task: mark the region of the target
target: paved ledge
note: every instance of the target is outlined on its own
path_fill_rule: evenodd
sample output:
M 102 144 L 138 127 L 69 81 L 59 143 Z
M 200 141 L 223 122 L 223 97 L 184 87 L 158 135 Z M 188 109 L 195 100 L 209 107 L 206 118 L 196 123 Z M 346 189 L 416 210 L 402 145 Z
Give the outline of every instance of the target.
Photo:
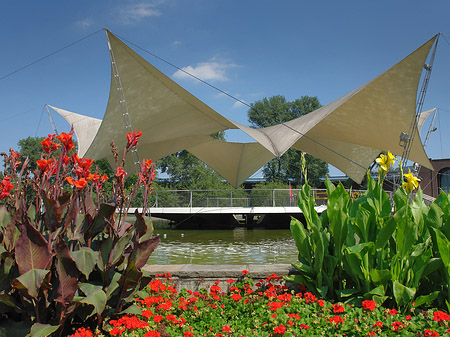
M 250 271 L 248 277 L 258 280 L 266 278 L 274 273 L 278 276 L 285 276 L 299 273 L 298 271 L 289 264 L 245 265 L 206 265 L 183 264 L 179 265 L 147 265 L 142 268 L 153 276 L 159 274 L 170 273 L 179 290 L 184 288 L 189 290 L 196 291 L 202 288 L 208 288 L 213 285 L 215 281 L 219 281 L 219 285 L 224 291 L 228 291 L 230 284 L 226 282 L 228 279 L 238 280 L 243 277 L 242 270 Z

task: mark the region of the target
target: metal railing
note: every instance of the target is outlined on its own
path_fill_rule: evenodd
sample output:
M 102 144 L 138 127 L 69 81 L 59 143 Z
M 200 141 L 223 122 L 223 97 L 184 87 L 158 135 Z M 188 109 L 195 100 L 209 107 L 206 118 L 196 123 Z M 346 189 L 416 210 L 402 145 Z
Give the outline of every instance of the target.
M 297 207 L 299 189 L 237 189 L 234 190 L 154 190 L 150 197 L 150 203 L 151 207 L 159 208 L 180 207 L 277 207 Z M 327 205 L 327 196 L 326 189 L 312 189 L 311 193 L 316 202 L 316 206 Z M 359 195 L 366 191 L 359 191 L 352 190 L 352 194 Z

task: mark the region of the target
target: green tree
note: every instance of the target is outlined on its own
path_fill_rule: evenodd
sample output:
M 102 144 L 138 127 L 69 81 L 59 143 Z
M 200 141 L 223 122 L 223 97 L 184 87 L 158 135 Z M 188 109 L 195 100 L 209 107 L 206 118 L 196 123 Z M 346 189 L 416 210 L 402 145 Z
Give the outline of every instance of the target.
M 252 126 L 258 128 L 263 128 L 279 124 L 299 117 L 320 108 L 320 103 L 317 97 L 304 96 L 291 102 L 287 101 L 285 97 L 281 95 L 276 95 L 269 98 L 265 98 L 252 104 L 248 112 L 248 119 Z M 298 185 L 304 182 L 301 172 L 301 152 L 290 148 L 283 156 L 274 159 L 263 167 L 264 177 L 269 181 L 274 181 L 285 182 L 292 181 Z M 308 172 L 308 177 L 309 183 L 313 186 L 318 186 L 320 183 L 320 178 L 325 177 L 328 173 L 328 164 L 325 162 L 313 156 L 306 154 L 306 165 Z
M 29 157 L 30 162 L 28 166 L 32 172 L 35 170 L 37 166 L 36 161 L 41 159 L 42 147 L 41 143 L 46 137 L 31 137 L 31 136 L 26 138 L 18 140 L 19 152 L 23 158 Z
M 161 173 L 165 173 L 169 176 L 170 186 L 168 187 L 175 189 L 228 189 L 232 188 L 230 184 L 224 182 L 223 178 L 212 169 L 186 150 L 183 150 L 158 160 L 157 167 Z M 214 138 L 221 140 L 225 140 L 224 132 L 219 132 L 211 136 Z

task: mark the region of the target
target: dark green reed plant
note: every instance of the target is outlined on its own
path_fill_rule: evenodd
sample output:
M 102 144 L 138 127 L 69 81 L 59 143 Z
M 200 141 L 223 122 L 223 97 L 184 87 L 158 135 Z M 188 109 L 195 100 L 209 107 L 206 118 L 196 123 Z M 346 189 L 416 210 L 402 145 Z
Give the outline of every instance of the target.
M 301 272 L 297 276 L 290 276 L 290 280 L 303 284 L 320 296 L 334 300 L 357 303 L 367 299 L 374 300 L 379 305 L 395 306 L 404 311 L 408 310 L 413 304 L 417 307 L 425 304 L 430 305 L 434 300 L 439 306 L 450 298 L 449 288 L 450 272 L 450 204 L 448 196 L 444 193 L 428 208 L 423 201 L 420 187 L 413 199 L 411 193 L 418 185 L 418 180 L 410 172 L 404 175 L 405 183 L 394 192 L 392 204 L 388 194 L 382 188 L 383 180 L 388 169 L 393 162 L 393 156 L 389 153 L 376 160 L 380 165 L 378 182 L 367 174 L 367 190 L 365 194 L 353 200 L 350 192 L 345 190 L 342 184 L 335 186 L 327 179 L 326 183 L 328 198 L 327 209 L 319 216 L 315 209 L 315 205 L 307 180 L 300 191 L 298 205 L 305 216 L 306 226 L 296 219 L 291 220 L 291 230 L 299 252 L 298 262 L 292 265 Z
M 142 268 L 159 242 L 159 237 L 152 237 L 153 229 L 151 222 L 145 216 L 147 200 L 154 176 L 154 168 L 150 160 L 142 162 L 137 183 L 131 195 L 124 194 L 125 156 L 136 145 L 141 132 L 127 133 L 128 143 L 124 151 L 122 161 L 118 161 L 118 153 L 112 143 L 117 168 L 113 180 L 113 195 L 108 197 L 112 202 L 104 202 L 102 186 L 107 178 L 91 172 L 92 160 L 67 154 L 73 147 L 71 132 L 57 136 L 51 135 L 42 142 L 43 152 L 37 168 L 33 173 L 27 172 L 28 158 L 21 164 L 18 159 L 19 155 L 11 149 L 9 155 L 5 154 L 5 169 L 0 187 L 0 252 L 0 336 L 31 336 L 68 335 L 71 329 L 79 324 L 93 328 L 100 327 L 104 318 L 127 312 L 139 312 L 139 308 L 132 304 L 136 293 L 148 283 L 149 278 L 145 277 Z M 144 191 L 143 213 L 136 212 L 133 225 L 124 221 L 138 187 Z

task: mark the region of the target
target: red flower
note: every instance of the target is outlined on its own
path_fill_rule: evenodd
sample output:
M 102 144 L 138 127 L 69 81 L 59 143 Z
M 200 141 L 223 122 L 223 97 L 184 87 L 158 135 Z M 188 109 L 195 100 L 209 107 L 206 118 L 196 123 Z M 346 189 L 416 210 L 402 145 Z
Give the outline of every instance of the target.
M 10 195 L 9 191 L 11 191 L 14 187 L 15 186 L 10 183 L 11 177 L 12 176 L 8 176 L 4 177 L 0 184 L 0 200 L 4 199 L 5 198 L 10 197 Z
M 381 328 L 383 326 L 383 322 L 379 321 L 378 321 L 371 327 L 373 328 L 377 327 Z
M 237 301 L 243 298 L 242 297 L 240 294 L 234 294 L 229 297 L 235 301 Z
M 70 337 L 93 337 L 93 333 L 89 330 L 86 330 L 86 329 L 82 327 L 77 330 L 76 331 L 74 334 L 69 336 Z
M 189 331 L 185 331 L 183 335 L 183 337 L 194 337 L 193 333 Z
M 154 315 L 153 318 L 155 323 L 158 323 L 163 320 L 164 317 L 160 315 Z
M 309 326 L 304 324 L 300 324 L 300 329 L 304 329 L 307 330 L 310 328 Z
M 435 311 L 433 314 L 434 317 L 433 318 L 434 321 L 449 321 L 450 317 L 450 315 L 446 314 L 445 312 L 439 311 Z
M 133 131 L 135 132 L 128 133 L 126 134 L 127 142 L 127 149 L 129 149 L 137 145 L 138 141 L 142 134 L 142 132 L 140 131 Z
M 222 329 L 223 332 L 227 332 L 231 331 L 231 327 L 227 325 L 224 325 Z
M 345 308 L 341 305 L 339 304 L 334 304 L 333 307 L 333 312 L 336 313 L 341 313 L 345 312 Z
M 369 336 L 374 336 L 377 334 L 373 331 L 369 331 L 371 332 L 368 332 L 368 336 L 371 337 Z
M 234 280 L 233 279 L 229 279 L 225 282 L 230 284 L 234 282 Z
M 406 317 L 405 315 L 405 320 L 409 320 L 408 321 L 412 319 L 412 316 L 411 315 L 407 315 Z
M 120 180 L 124 178 L 127 174 L 122 168 L 122 167 L 118 166 L 120 167 L 117 167 L 116 178 Z
M 372 311 L 375 310 L 376 306 L 376 305 L 375 301 L 371 300 L 366 300 L 362 302 L 362 308 L 368 310 Z
M 388 310 L 388 314 L 393 315 L 395 315 L 399 312 L 395 309 L 386 309 Z
M 249 274 L 249 271 L 245 270 L 243 270 L 242 273 L 244 276 Z
M 324 300 L 317 300 L 317 303 L 320 307 L 324 307 Z
M 428 329 L 427 328 L 424 332 L 424 337 L 439 337 L 439 335 L 436 331 Z
M 49 170 L 49 166 L 53 161 L 53 159 L 48 159 L 50 160 L 44 159 L 40 159 L 42 160 L 37 160 L 37 162 L 36 162 L 38 166 L 42 173 L 43 172 L 47 172 Z
M 397 332 L 398 332 L 399 329 L 404 328 L 405 328 L 404 324 L 400 322 L 396 321 L 394 321 L 391 325 L 394 331 Z
M 286 331 L 286 327 L 282 324 L 274 328 L 273 332 L 281 335 L 283 335 Z
M 160 333 L 156 331 L 152 330 L 148 331 L 146 334 L 145 333 L 143 337 L 161 337 Z
M 338 323 L 342 323 L 344 322 L 344 318 L 340 317 L 342 316 L 336 315 L 334 317 L 329 320 L 331 322 L 336 324 Z
M 78 179 L 80 180 L 75 180 L 71 177 L 66 177 L 65 180 L 70 184 L 78 188 L 79 189 L 83 189 L 87 184 L 87 183 L 86 179 L 82 178 Z
M 55 137 L 64 145 L 66 151 L 70 151 L 70 150 L 74 149 L 73 141 L 72 140 L 73 132 L 67 133 L 63 132 L 59 135 Z
M 49 154 L 54 151 L 60 147 L 61 147 L 61 144 L 58 144 L 52 141 L 54 136 L 55 135 L 49 135 L 49 137 L 44 139 L 41 143 L 42 147 L 45 152 Z

